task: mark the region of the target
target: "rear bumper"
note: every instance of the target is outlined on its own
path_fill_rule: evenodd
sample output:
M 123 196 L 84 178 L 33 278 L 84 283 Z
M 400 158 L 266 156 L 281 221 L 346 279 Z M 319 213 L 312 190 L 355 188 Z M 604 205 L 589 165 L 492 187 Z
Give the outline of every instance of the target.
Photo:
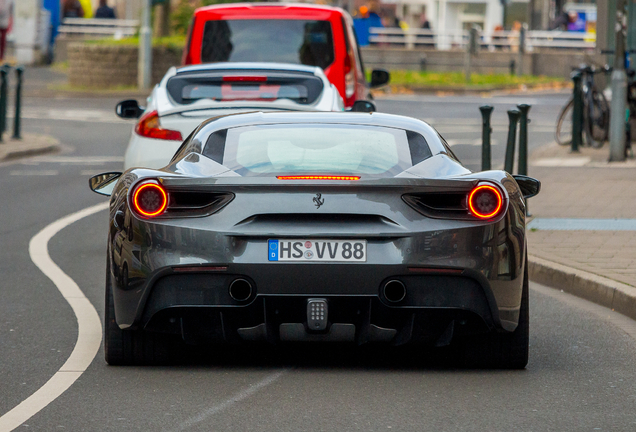
M 332 265 L 310 264 L 287 265 L 267 264 L 231 264 L 223 271 L 175 272 L 173 268 L 165 268 L 149 280 L 145 290 L 146 296 L 135 311 L 134 327 L 169 333 L 179 333 L 191 343 L 216 342 L 266 341 L 271 342 L 299 340 L 403 343 L 428 341 L 436 343 L 446 333 L 473 333 L 505 328 L 490 285 L 481 273 L 472 270 L 411 268 L 401 265 L 362 266 L 353 264 Z M 316 297 L 325 299 L 329 305 L 329 324 L 324 332 L 307 331 L 307 300 Z M 244 301 L 234 300 L 229 293 L 230 284 L 236 279 L 244 279 L 252 285 L 251 295 Z M 404 299 L 398 302 L 387 299 L 383 289 L 388 281 L 401 281 L 407 291 Z M 124 291 L 114 297 L 120 311 L 127 308 Z

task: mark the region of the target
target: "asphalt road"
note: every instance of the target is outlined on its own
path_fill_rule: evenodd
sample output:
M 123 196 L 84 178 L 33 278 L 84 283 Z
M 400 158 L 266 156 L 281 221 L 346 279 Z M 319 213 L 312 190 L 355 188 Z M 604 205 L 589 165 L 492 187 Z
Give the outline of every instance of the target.
M 610 311 L 547 288 L 531 285 L 531 357 L 526 371 L 452 370 L 415 352 L 349 351 L 331 348 L 300 352 L 240 353 L 221 358 L 205 356 L 189 364 L 171 367 L 108 367 L 101 351 L 71 388 L 18 428 L 27 430 L 118 431 L 124 430 L 191 431 L 313 431 L 384 430 L 407 431 L 632 431 L 636 430 L 636 341 L 623 330 L 635 324 Z M 49 114 L 23 120 L 26 131 L 54 134 L 65 146 L 65 153 L 0 164 L 0 275 L 0 416 L 30 396 L 58 370 L 72 352 L 77 335 L 76 316 L 53 284 L 31 262 L 28 251 L 29 240 L 40 230 L 60 217 L 106 200 L 88 191 L 87 180 L 89 174 L 119 169 L 131 126 L 116 120 L 84 118 L 81 113 L 111 110 L 113 99 L 59 100 L 28 98 L 25 111 L 48 110 Z M 76 282 L 103 319 L 106 213 L 102 211 L 66 227 L 48 243 L 53 261 Z M 477 106 L 485 102 L 495 104 L 495 116 L 529 98 L 505 97 L 492 100 L 477 98 L 384 99 L 377 102 L 380 109 L 439 121 L 440 128 L 449 141 L 455 139 L 458 156 L 465 160 L 472 158 L 472 147 L 458 142 L 480 138 L 474 131 L 458 127 L 469 125 Z M 535 97 L 533 126 L 550 123 L 566 95 Z M 537 131 L 532 135 L 531 147 L 548 142 L 550 133 Z M 60 111 L 76 109 L 75 120 L 61 119 Z

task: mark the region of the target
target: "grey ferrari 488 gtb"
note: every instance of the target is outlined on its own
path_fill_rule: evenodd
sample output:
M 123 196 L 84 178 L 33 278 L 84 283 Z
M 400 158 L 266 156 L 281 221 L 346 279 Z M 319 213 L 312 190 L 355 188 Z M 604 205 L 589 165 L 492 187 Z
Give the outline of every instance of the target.
M 539 191 L 539 181 L 498 171 L 474 173 L 463 167 L 440 135 L 428 124 L 411 118 L 375 113 L 251 113 L 214 118 L 203 123 L 184 141 L 169 165 L 160 170 L 131 169 L 123 173 L 105 173 L 91 178 L 91 190 L 111 196 L 106 278 L 105 353 L 109 364 L 145 364 L 165 361 L 176 340 L 190 344 L 231 343 L 340 342 L 402 345 L 407 343 L 457 347 L 469 364 L 487 367 L 524 368 L 528 358 L 528 281 L 526 261 L 525 200 Z

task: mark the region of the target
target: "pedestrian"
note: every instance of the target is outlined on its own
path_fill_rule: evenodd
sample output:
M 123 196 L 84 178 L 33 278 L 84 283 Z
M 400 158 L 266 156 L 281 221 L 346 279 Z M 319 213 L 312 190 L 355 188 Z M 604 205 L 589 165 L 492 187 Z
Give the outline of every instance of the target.
M 79 0 L 65 0 L 63 6 L 62 14 L 64 18 L 84 18 L 84 11 L 81 4 Z
M 108 6 L 107 4 L 107 0 L 100 0 L 99 3 L 99 7 L 95 13 L 95 18 L 115 19 L 116 17 L 114 9 Z
M 426 13 L 423 12 L 420 17 L 420 28 L 423 29 L 427 30 L 431 30 L 431 26 L 429 21 L 427 18 Z
M 13 0 L 0 0 L 0 61 L 4 60 L 6 45 L 6 37 L 12 23 L 13 4 Z

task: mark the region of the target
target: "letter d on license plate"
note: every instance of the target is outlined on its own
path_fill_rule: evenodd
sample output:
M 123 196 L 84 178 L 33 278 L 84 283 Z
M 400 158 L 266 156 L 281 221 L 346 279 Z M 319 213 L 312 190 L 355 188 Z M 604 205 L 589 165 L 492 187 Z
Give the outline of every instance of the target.
M 366 262 L 367 244 L 366 240 L 284 240 L 270 239 L 268 242 L 268 261 L 320 261 L 343 262 Z

